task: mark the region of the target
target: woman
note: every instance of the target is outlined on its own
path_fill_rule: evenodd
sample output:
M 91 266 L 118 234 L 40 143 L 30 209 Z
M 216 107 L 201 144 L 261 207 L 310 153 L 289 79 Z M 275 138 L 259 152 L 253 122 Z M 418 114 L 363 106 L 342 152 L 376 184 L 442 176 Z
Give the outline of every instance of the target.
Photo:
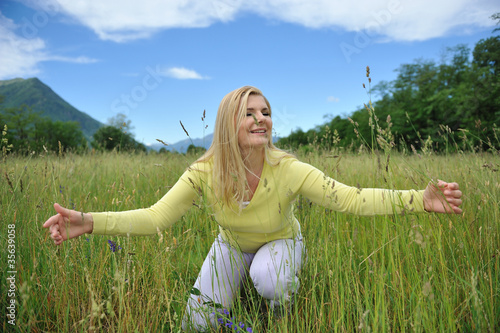
M 193 329 L 202 330 L 217 324 L 213 303 L 217 303 L 227 308 L 231 308 L 237 291 L 244 278 L 249 275 L 257 291 L 274 306 L 288 303 L 299 288 L 298 274 L 303 262 L 303 244 L 299 223 L 294 216 L 292 202 L 301 194 L 314 202 L 334 210 L 361 215 L 398 214 L 405 211 L 422 212 L 461 213 L 461 193 L 458 184 L 439 181 L 437 188 L 430 183 L 424 191 L 398 191 L 379 189 L 361 189 L 344 185 L 326 176 L 319 170 L 298 160 L 293 156 L 280 150 L 273 145 L 271 135 L 272 129 L 271 106 L 260 90 L 247 86 L 231 92 L 223 98 L 218 111 L 212 144 L 208 151 L 189 168 L 166 195 L 150 208 L 123 212 L 103 213 L 83 213 L 69 210 L 55 204 L 56 215 L 48 219 L 43 226 L 50 229 L 51 236 L 57 246 L 64 241 L 85 233 L 123 235 L 148 235 L 167 228 L 181 217 L 200 197 L 214 215 L 220 230 L 204 262 L 194 286 L 201 295 L 192 295 L 188 301 L 183 324 L 183 330 Z

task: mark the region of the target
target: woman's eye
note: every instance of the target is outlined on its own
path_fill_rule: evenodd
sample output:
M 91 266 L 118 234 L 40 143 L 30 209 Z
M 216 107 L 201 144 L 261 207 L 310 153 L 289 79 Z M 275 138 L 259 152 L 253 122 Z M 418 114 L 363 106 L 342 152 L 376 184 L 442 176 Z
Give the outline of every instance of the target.
M 246 116 L 249 117 L 253 115 L 252 113 L 247 113 Z
M 268 116 L 270 116 L 270 113 L 266 112 L 264 112 L 263 115 L 267 117 Z

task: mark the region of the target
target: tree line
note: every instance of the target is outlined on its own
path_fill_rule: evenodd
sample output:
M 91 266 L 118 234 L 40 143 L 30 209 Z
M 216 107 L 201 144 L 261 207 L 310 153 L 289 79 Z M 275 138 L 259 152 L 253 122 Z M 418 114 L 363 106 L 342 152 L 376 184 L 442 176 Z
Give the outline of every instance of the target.
M 22 105 L 18 107 L 6 108 L 2 107 L 3 96 L 0 96 L 0 123 L 1 129 L 0 154 L 4 156 L 9 153 L 16 153 L 25 154 L 47 152 L 67 152 L 82 153 L 94 148 L 100 151 L 147 152 L 145 145 L 136 141 L 132 132 L 133 126 L 123 113 L 108 119 L 107 124 L 96 131 L 90 139 L 86 138 L 77 121 L 53 121 L 47 117 L 43 117 L 40 112 L 34 112 L 28 105 Z M 186 152 L 187 155 L 202 155 L 207 149 L 190 144 Z M 163 147 L 158 152 L 165 154 L 179 154 L 175 151 L 170 151 Z
M 403 64 L 396 70 L 398 78 L 389 82 L 381 82 L 372 87 L 369 67 L 367 67 L 367 82 L 363 84 L 369 96 L 370 101 L 347 117 L 333 116 L 324 124 L 305 132 L 299 128 L 286 137 L 280 139 L 277 144 L 285 148 L 307 150 L 318 148 L 329 149 L 337 148 L 355 150 L 364 147 L 368 149 L 398 149 L 402 151 L 429 149 L 436 151 L 481 150 L 499 150 L 500 98 L 500 35 L 480 40 L 472 51 L 464 44 L 446 50 L 440 62 L 420 59 L 410 64 Z M 500 12 L 491 17 L 500 21 Z M 371 101 L 372 96 L 379 96 L 378 101 Z
M 139 151 L 146 151 L 145 145 L 136 141 L 131 133 L 126 131 L 130 128 L 130 122 L 125 119 L 122 114 L 108 120 L 108 125 L 101 127 L 95 132 L 90 140 L 85 137 L 78 122 L 74 121 L 55 121 L 44 116 L 39 112 L 34 112 L 28 105 L 6 108 L 2 106 L 4 97 L 0 95 L 0 123 L 2 132 L 0 146 L 3 155 L 14 152 L 22 154 L 28 154 L 34 152 L 65 152 L 70 151 L 79 153 L 86 151 L 90 148 L 98 150 Z

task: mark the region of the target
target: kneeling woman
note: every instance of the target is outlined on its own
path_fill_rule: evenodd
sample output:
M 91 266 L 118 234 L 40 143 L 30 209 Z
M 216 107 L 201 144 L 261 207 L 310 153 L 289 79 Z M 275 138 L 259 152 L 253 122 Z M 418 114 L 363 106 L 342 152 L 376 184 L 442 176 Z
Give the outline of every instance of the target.
M 87 233 L 114 235 L 151 235 L 170 226 L 182 216 L 200 196 L 214 215 L 220 230 L 202 266 L 194 286 L 202 295 L 192 295 L 188 301 L 183 323 L 183 330 L 205 330 L 211 326 L 216 327 L 217 321 L 211 303 L 218 303 L 228 309 L 232 307 L 235 296 L 243 280 L 249 275 L 257 291 L 274 306 L 289 302 L 300 286 L 298 275 L 305 255 L 299 223 L 293 213 L 293 202 L 300 194 L 318 204 L 337 211 L 361 215 L 396 214 L 403 211 L 422 212 L 460 213 L 461 195 L 458 184 L 439 181 L 438 188 L 431 184 L 423 191 L 399 191 L 380 189 L 360 189 L 339 183 L 314 167 L 275 147 L 271 141 L 272 125 L 270 104 L 261 91 L 253 87 L 246 86 L 233 91 L 224 97 L 219 107 L 212 145 L 204 155 L 188 168 L 178 181 L 163 198 L 150 208 L 122 212 L 82 213 L 67 209 L 55 204 L 55 208 L 58 214 L 48 219 L 43 226 L 48 227 L 55 244 L 59 245 L 65 240 Z

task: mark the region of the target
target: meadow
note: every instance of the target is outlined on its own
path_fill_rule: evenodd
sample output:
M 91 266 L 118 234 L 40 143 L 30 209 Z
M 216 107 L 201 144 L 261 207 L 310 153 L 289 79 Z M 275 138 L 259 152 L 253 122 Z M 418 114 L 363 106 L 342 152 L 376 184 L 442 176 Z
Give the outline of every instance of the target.
M 492 332 L 500 330 L 500 159 L 498 153 L 457 153 L 452 155 L 426 154 L 343 153 L 328 151 L 314 151 L 298 155 L 300 159 L 313 165 L 339 181 L 353 186 L 404 189 L 423 189 L 430 180 L 458 181 L 464 194 L 463 214 L 455 215 L 406 213 L 402 216 L 361 217 L 338 213 L 310 203 L 304 197 L 296 202 L 295 213 L 301 224 L 306 244 L 308 260 L 301 272 L 301 286 L 290 312 L 277 319 L 247 282 L 227 322 L 242 323 L 254 332 Z M 217 226 L 205 208 L 195 206 L 171 228 L 147 237 L 120 237 L 85 235 L 56 247 L 41 224 L 54 213 L 53 202 L 84 212 L 127 210 L 150 206 L 162 197 L 197 156 L 171 155 L 111 153 L 7 155 L 0 163 L 1 248 L 15 250 L 15 267 L 9 266 L 9 250 L 1 251 L 2 332 L 179 332 L 186 301 L 204 259 L 217 233 Z M 12 299 L 7 278 L 13 274 L 15 278 L 15 326 L 9 324 L 8 308 Z M 235 331 L 225 326 L 218 331 Z

